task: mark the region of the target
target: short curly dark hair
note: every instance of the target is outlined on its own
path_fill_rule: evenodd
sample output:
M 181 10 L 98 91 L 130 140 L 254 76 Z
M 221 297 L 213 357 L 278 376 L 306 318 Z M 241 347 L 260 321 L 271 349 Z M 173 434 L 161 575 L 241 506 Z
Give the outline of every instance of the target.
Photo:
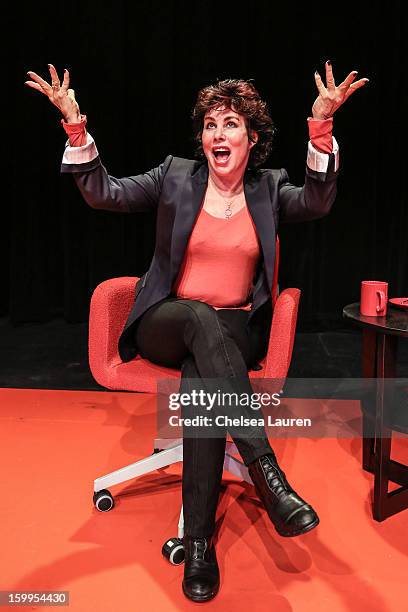
M 198 93 L 197 100 L 192 112 L 194 136 L 196 147 L 195 154 L 197 158 L 201 160 L 205 159 L 201 138 L 205 114 L 209 111 L 224 106 L 244 116 L 249 138 L 252 129 L 258 133 L 258 140 L 255 146 L 251 149 L 247 166 L 255 168 L 263 164 L 270 154 L 272 149 L 272 145 L 275 128 L 266 104 L 261 98 L 255 87 L 249 80 L 235 79 L 226 79 L 203 88 Z

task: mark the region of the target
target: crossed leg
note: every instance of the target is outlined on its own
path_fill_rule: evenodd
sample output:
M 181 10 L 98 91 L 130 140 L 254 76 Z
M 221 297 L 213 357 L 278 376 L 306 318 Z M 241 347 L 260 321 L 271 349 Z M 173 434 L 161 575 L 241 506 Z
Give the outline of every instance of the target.
M 248 368 L 259 358 L 265 339 L 251 337 L 246 327 L 248 312 L 239 310 L 217 310 L 200 301 L 175 298 L 169 298 L 151 307 L 143 316 L 137 329 L 136 342 L 141 356 L 162 366 L 182 368 L 181 389 L 188 389 L 190 379 L 220 379 L 220 389 L 234 390 L 251 394 L 252 390 L 248 375 Z M 189 429 L 189 434 L 183 438 L 183 498 L 185 529 L 187 535 L 206 537 L 213 534 L 224 460 L 226 431 L 220 431 L 220 437 L 207 438 L 201 429 Z M 242 436 L 242 430 L 233 428 L 229 430 L 246 465 L 272 451 L 263 427 L 253 427 Z M 246 416 L 250 416 L 248 407 L 238 407 Z

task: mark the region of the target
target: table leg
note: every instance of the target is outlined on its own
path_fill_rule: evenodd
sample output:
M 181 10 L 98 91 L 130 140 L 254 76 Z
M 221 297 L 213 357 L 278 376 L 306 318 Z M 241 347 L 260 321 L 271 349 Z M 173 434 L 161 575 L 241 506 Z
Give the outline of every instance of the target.
M 392 436 L 392 431 L 384 425 L 384 403 L 386 407 L 391 406 L 393 390 L 389 384 L 387 385 L 385 379 L 390 378 L 395 378 L 396 364 L 397 337 L 378 333 L 376 357 L 376 373 L 378 382 L 377 391 L 375 432 L 374 473 L 374 483 L 373 516 L 375 520 L 381 521 L 391 514 L 388 501 L 388 485 L 390 477 L 390 460 Z
M 365 471 L 373 472 L 374 470 L 375 439 L 376 438 L 370 437 L 373 429 L 372 421 L 363 413 L 362 418 L 362 434 L 363 438 L 362 443 L 362 466 Z
M 362 369 L 363 377 L 372 379 L 376 378 L 377 372 L 377 335 L 375 331 L 364 327 L 362 337 L 363 342 L 362 351 L 362 359 L 363 357 Z M 374 472 L 374 462 L 375 438 L 371 435 L 372 427 L 372 423 L 363 410 L 362 413 L 362 466 L 364 470 Z

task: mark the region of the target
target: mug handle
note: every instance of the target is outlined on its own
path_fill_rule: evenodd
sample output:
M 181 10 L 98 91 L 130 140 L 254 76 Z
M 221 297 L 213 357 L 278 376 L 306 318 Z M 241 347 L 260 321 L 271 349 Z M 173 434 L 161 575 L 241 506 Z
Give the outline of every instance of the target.
M 379 312 L 385 309 L 386 303 L 385 293 L 383 291 L 379 290 L 376 291 L 378 297 L 379 297 L 380 301 L 379 305 L 377 305 L 376 309 L 378 313 Z

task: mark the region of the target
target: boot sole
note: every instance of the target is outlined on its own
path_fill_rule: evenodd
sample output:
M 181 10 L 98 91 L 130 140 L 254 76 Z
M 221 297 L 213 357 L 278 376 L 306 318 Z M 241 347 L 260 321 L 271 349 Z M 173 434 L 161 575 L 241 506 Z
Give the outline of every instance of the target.
M 212 593 L 206 596 L 198 597 L 193 597 L 188 594 L 187 593 L 184 588 L 184 583 L 182 583 L 182 589 L 185 596 L 191 601 L 198 603 L 206 602 L 211 600 L 218 594 L 219 590 L 219 584 L 216 588 Z
M 294 537 L 305 534 L 313 529 L 318 526 L 320 522 L 319 518 L 316 519 L 316 520 L 302 528 L 294 532 L 289 533 L 280 531 L 275 527 L 276 530 L 279 535 L 283 537 Z

